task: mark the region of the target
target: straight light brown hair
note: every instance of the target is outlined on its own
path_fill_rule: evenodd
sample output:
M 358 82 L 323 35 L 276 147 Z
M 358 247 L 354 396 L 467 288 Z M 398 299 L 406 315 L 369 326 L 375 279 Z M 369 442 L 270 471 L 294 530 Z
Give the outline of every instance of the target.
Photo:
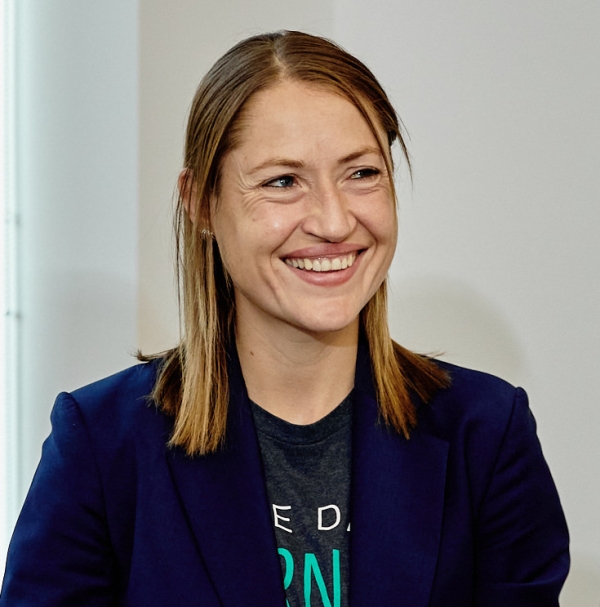
M 236 146 L 244 123 L 240 118 L 249 99 L 258 92 L 286 80 L 321 86 L 344 97 L 356 106 L 375 135 L 387 166 L 391 189 L 395 201 L 391 145 L 397 142 L 410 168 L 410 161 L 398 118 L 383 89 L 366 66 L 333 42 L 293 30 L 251 37 L 239 43 L 218 60 L 202 80 L 194 98 L 187 127 L 183 172 L 180 180 L 175 223 L 182 334 L 179 346 L 159 356 L 163 358 L 152 398 L 175 422 L 169 445 L 182 447 L 189 455 L 201 455 L 216 451 L 225 438 L 229 395 L 227 363 L 227 350 L 232 344 L 235 316 L 233 286 L 221 259 L 218 247 L 210 232 L 210 197 L 218 196 L 221 164 L 226 154 Z M 382 419 L 407 438 L 416 423 L 416 413 L 411 394 L 426 402 L 441 388 L 449 384 L 446 375 L 432 360 L 408 351 L 392 341 L 388 330 L 386 284 L 385 280 L 360 314 L 361 329 L 368 341 L 376 392 Z M 382 142 L 377 126 L 388 136 Z

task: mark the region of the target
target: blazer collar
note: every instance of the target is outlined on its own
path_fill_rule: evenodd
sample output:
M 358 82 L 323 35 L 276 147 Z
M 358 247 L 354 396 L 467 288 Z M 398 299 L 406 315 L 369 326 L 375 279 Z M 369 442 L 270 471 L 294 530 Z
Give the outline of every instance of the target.
M 380 421 L 371 372 L 369 352 L 364 344 L 359 349 L 355 386 L 351 504 L 350 597 L 353 606 L 374 605 L 381 607 L 424 607 L 428 605 L 436 567 L 441 536 L 448 443 L 416 428 L 408 441 Z
M 266 492 L 259 449 L 250 406 L 237 355 L 233 347 L 230 357 L 229 371 L 230 395 L 226 440 L 224 447 L 218 453 L 194 458 L 187 457 L 181 450 L 173 450 L 167 455 L 172 475 L 197 543 L 198 548 L 223 607 L 239 607 L 240 604 L 265 607 L 284 607 L 285 601 L 281 571 Z
M 408 441 L 379 422 L 368 349 L 363 340 L 359 346 L 355 384 L 351 508 L 350 599 L 352 606 L 376 605 L 380 607 L 426 607 L 431 590 L 440 542 L 448 443 L 416 430 Z M 240 604 L 279 607 L 285 605 L 282 577 L 252 414 L 237 355 L 232 347 L 229 366 L 230 396 L 226 445 L 219 453 L 192 459 L 175 449 L 168 453 L 169 466 L 201 555 L 223 606 L 236 607 Z

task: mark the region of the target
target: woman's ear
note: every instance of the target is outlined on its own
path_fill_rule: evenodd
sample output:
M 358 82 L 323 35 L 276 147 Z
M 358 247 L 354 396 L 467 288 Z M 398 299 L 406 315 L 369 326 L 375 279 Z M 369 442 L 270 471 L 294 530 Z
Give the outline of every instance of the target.
M 197 192 L 192 169 L 188 168 L 184 168 L 180 173 L 178 179 L 178 188 L 180 197 L 186 212 L 194 225 L 196 223 L 197 205 Z
M 210 229 L 210 219 L 201 220 L 200 226 L 198 220 L 199 205 L 196 185 L 193 177 L 193 173 L 192 169 L 186 168 L 180 172 L 178 180 L 178 187 L 181 200 L 185 210 L 196 230 L 200 230 L 201 237 L 204 239 L 210 239 L 214 236 Z

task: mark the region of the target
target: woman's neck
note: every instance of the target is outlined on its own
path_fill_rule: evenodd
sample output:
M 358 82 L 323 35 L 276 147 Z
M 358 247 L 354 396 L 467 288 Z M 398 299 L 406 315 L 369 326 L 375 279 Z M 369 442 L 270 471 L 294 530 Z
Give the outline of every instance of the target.
M 348 394 L 353 389 L 358 341 L 358 318 L 353 324 L 340 331 L 315 334 L 306 333 L 290 326 L 270 331 L 253 323 L 238 322 L 236 329 L 236 343 L 241 366 L 249 397 L 264 409 L 290 423 L 301 424 L 314 423 L 332 411 Z

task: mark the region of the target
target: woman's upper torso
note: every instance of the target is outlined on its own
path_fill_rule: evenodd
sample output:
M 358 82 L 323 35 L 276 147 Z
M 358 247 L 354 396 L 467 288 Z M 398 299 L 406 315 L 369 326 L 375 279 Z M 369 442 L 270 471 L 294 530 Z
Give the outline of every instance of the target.
M 166 446 L 173 422 L 148 401 L 159 363 L 140 365 L 59 398 L 52 414 L 53 432 L 44 445 L 42 459 L 13 538 L 0 606 L 119 605 L 279 606 L 285 605 L 282 575 L 254 419 L 236 356 L 230 362 L 231 399 L 225 447 L 220 452 L 195 458 Z M 555 605 L 568 568 L 568 536 L 558 497 L 535 434 L 535 424 L 523 392 L 494 377 L 441 363 L 451 373 L 451 387 L 439 393 L 429 405 L 418 404 L 419 422 L 409 441 L 380 423 L 366 352 L 360 352 L 353 398 L 350 518 L 350 599 L 352 606 L 449 606 Z M 306 575 L 302 555 L 296 555 L 295 575 Z M 321 604 L 315 579 L 312 606 Z

